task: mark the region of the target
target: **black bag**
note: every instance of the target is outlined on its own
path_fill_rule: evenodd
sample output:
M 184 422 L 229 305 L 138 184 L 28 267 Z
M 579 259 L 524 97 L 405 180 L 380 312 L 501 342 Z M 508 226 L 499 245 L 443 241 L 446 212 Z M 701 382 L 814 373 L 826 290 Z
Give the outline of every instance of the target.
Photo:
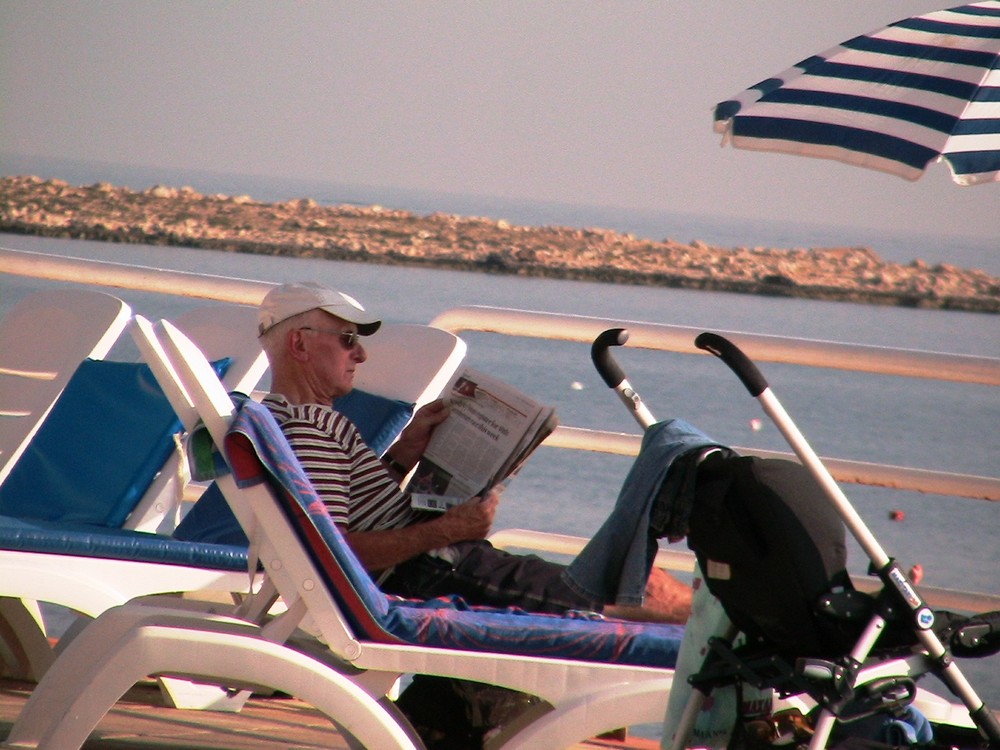
M 490 732 L 540 700 L 528 694 L 504 688 L 468 680 L 418 674 L 400 696 L 396 704 L 420 736 L 428 750 L 475 750 L 482 747 Z
M 854 633 L 841 632 L 843 625 L 820 617 L 817 611 L 819 597 L 837 588 L 852 589 L 846 569 L 845 528 L 841 518 L 807 469 L 792 461 L 733 455 L 712 455 L 699 466 L 687 545 L 695 552 L 710 592 L 719 599 L 731 621 L 751 640 L 760 640 L 779 652 L 796 656 L 840 655 L 851 644 Z

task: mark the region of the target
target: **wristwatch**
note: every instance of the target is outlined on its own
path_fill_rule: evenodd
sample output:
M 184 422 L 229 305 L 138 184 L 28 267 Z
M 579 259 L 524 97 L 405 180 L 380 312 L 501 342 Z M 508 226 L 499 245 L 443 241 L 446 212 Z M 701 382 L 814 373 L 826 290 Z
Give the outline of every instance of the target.
M 392 471 L 404 477 L 409 471 L 409 469 L 395 459 L 387 454 L 383 457 L 387 462 L 387 468 Z

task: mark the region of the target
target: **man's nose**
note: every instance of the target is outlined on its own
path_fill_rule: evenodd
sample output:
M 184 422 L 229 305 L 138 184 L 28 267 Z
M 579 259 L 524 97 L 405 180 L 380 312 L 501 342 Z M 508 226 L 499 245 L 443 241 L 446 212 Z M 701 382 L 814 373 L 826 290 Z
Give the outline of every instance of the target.
M 359 340 L 355 346 L 352 352 L 352 356 L 355 361 L 359 363 L 364 362 L 367 358 L 367 352 L 364 347 Z

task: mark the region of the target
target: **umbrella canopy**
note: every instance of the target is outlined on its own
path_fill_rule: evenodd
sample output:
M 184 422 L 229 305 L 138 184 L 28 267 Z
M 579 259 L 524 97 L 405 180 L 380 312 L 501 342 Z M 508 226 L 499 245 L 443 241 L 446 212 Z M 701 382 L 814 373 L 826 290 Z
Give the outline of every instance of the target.
M 969 185 L 1000 181 L 1000 0 L 975 3 L 905 19 L 814 56 L 716 106 L 714 128 L 736 147 L 797 154 L 838 160 L 916 180 L 932 161 L 947 161 L 956 184 Z

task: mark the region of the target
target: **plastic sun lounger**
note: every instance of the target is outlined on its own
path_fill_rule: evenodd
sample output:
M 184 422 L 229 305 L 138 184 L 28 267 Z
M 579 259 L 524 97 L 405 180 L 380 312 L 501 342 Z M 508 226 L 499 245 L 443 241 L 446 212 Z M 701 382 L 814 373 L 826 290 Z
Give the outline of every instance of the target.
M 459 337 L 442 329 L 420 324 L 383 323 L 377 334 L 363 340 L 369 358 L 357 376 L 354 390 L 334 405 L 352 418 L 371 447 L 381 453 L 396 438 L 416 409 L 441 395 L 464 359 L 467 347 Z M 219 305 L 187 311 L 173 322 L 212 361 L 231 359 L 223 380 L 227 390 L 252 395 L 266 373 L 267 363 L 256 335 L 257 308 L 240 305 Z M 171 533 L 178 523 L 183 507 L 179 502 L 183 489 L 174 479 L 181 473 L 177 454 L 124 524 L 126 528 Z M 170 392 L 169 387 L 166 393 L 186 432 L 192 428 L 198 416 L 183 394 Z M 142 351 L 148 339 L 139 333 L 135 338 Z M 156 354 L 148 350 L 144 352 L 144 361 L 156 361 Z
M 392 445 L 417 409 L 441 395 L 453 379 L 465 356 L 467 345 L 453 333 L 431 326 L 416 324 L 383 323 L 376 334 L 363 340 L 368 359 L 357 375 L 354 388 L 350 393 L 335 400 L 333 406 L 350 418 L 369 447 L 380 455 Z M 217 487 L 210 487 L 173 533 L 177 538 L 247 545 L 247 539 Z M 184 395 L 175 396 L 177 410 L 192 409 Z M 168 378 L 164 387 L 169 391 L 172 387 Z M 194 344 L 201 350 L 201 342 L 195 339 Z M 202 350 L 211 359 L 211 354 Z
M 180 423 L 145 366 L 120 362 L 100 362 L 86 359 L 62 385 L 67 386 L 21 455 L 0 492 L 0 567 L 4 572 L 0 595 L 0 655 L 6 674 L 38 680 L 55 658 L 36 601 L 65 606 L 91 618 L 136 596 L 193 591 L 223 596 L 245 592 L 248 586 L 245 549 L 181 543 L 161 535 L 133 530 L 170 531 L 176 525 L 181 506 L 180 453 L 174 445 L 176 431 L 193 427 L 195 414 L 185 414 Z M 211 352 L 227 352 L 226 387 L 250 390 L 262 377 L 267 363 L 253 333 L 256 308 L 229 305 L 191 311 L 177 322 Z M 218 696 L 207 697 L 178 684 L 163 686 L 171 703 L 191 707 L 218 706 Z M 91 311 L 84 307 L 73 315 L 86 316 Z M 244 327 L 251 336 L 239 336 Z
M 356 389 L 412 404 L 417 408 L 439 397 L 465 358 L 466 343 L 450 332 L 423 324 L 384 323 L 376 334 L 361 340 L 369 358 L 358 371 L 355 382 Z
M 122 300 L 104 293 L 88 290 L 54 290 L 34 293 L 21 301 L 0 320 L 0 484 L 8 474 L 81 361 L 87 358 L 99 359 L 104 357 L 122 333 L 131 315 L 131 310 Z
M 105 469 L 133 447 L 134 462 L 147 464 L 139 476 L 125 476 L 121 482 L 106 481 L 101 492 L 79 491 L 64 498 L 65 515 L 47 521 L 6 519 L 0 525 L 0 567 L 10 572 L 0 590 L 0 615 L 7 623 L 0 630 L 0 654 L 10 674 L 38 680 L 54 660 L 37 610 L 25 600 L 40 600 L 65 606 L 91 617 L 135 597 L 172 592 L 244 593 L 248 585 L 246 548 L 185 543 L 161 535 L 117 530 L 124 518 L 124 528 L 172 532 L 180 512 L 179 452 L 173 449 L 173 412 L 187 431 L 198 418 L 185 394 L 168 388 L 166 394 L 153 393 L 156 384 L 143 380 L 142 367 L 125 363 L 90 363 L 82 374 L 84 385 L 71 386 L 66 398 L 84 401 L 85 411 L 95 420 L 106 409 L 124 408 L 102 424 L 116 433 L 114 440 L 90 432 L 91 446 L 83 453 L 100 464 L 92 478 L 95 485 L 116 472 Z M 228 305 L 195 310 L 181 316 L 177 323 L 217 359 L 232 352 L 224 379 L 227 389 L 250 392 L 264 373 L 267 364 L 255 335 L 256 308 Z M 392 395 L 429 400 L 459 365 L 466 346 L 452 334 L 425 326 L 405 326 L 401 332 L 390 326 L 389 342 L 403 338 L 420 343 L 421 358 L 414 370 L 421 378 L 387 388 Z M 243 700 L 233 701 L 216 691 L 191 691 L 177 683 L 161 684 L 173 706 L 239 709 Z M 164 461 L 163 455 L 152 464 L 142 456 L 153 450 L 168 450 L 167 462 L 137 507 L 132 508 L 137 491 L 128 482 L 148 483 L 153 470 Z M 79 415 L 65 408 L 54 413 L 52 429 L 58 442 Z M 410 370 L 391 359 L 404 353 L 383 348 L 378 363 L 394 372 Z M 134 339 L 154 367 L 163 359 L 145 347 L 146 338 L 133 327 Z M 58 493 L 61 484 L 71 491 L 74 471 L 69 467 L 46 493 Z M 42 461 L 74 463 L 78 446 L 69 445 L 69 454 L 48 454 Z M 94 446 L 107 442 L 110 455 L 98 460 Z M 391 384 L 391 378 L 375 375 L 375 387 Z M 378 397 L 373 395 L 355 405 L 362 409 Z M 121 432 L 123 425 L 137 428 L 133 433 Z M 172 409 L 158 402 L 166 395 Z M 406 404 L 406 417 L 412 412 L 412 404 Z M 148 423 L 134 424 L 152 414 Z M 49 498 L 47 510 L 56 504 Z
M 104 613 L 71 643 L 35 690 L 8 738 L 8 748 L 78 748 L 100 719 L 133 683 L 150 675 L 171 675 L 238 688 L 255 685 L 283 691 L 313 704 L 365 747 L 411 748 L 420 746 L 408 723 L 385 696 L 401 675 L 412 673 L 444 675 L 476 680 L 531 693 L 543 699 L 491 742 L 503 748 L 558 748 L 620 725 L 661 721 L 671 684 L 681 628 L 528 614 L 485 608 L 464 608 L 453 602 L 403 602 L 383 596 L 355 558 L 319 502 L 273 419 L 263 407 L 248 401 L 237 411 L 201 353 L 169 323 L 160 323 L 158 330 L 168 357 L 166 369 L 178 373 L 216 445 L 224 445 L 235 474 L 219 477 L 220 486 L 248 535 L 265 572 L 257 613 L 280 595 L 288 610 L 271 620 L 256 619 L 249 610 L 216 613 L 134 602 Z
M 60 507 L 68 519 L 101 525 L 170 533 L 179 519 L 182 487 L 177 486 L 179 454 L 171 450 L 173 433 L 190 429 L 194 422 L 177 421 L 148 373 L 144 378 L 142 365 L 98 360 L 88 354 L 105 354 L 128 319 L 128 307 L 113 337 L 106 336 L 97 350 L 90 347 L 97 338 L 71 329 L 69 334 L 80 334 L 71 342 L 64 341 L 63 329 L 47 310 L 38 311 L 42 300 L 34 299 L 24 312 L 56 331 L 28 337 L 40 351 L 60 350 L 64 373 L 55 371 L 53 361 L 28 378 L 24 358 L 11 346 L 20 376 L 0 380 L 0 395 L 10 407 L 6 413 L 28 413 L 23 406 L 26 401 L 42 402 L 43 390 L 47 391 L 43 413 L 31 420 L 23 419 L 0 420 L 0 438 L 5 443 L 19 441 L 16 459 L 4 464 L 5 481 L 0 483 L 0 510 L 1 514 L 61 520 L 56 509 Z M 266 360 L 252 331 L 257 311 L 251 307 L 229 305 L 191 311 L 178 319 L 177 325 L 216 359 L 226 358 L 225 384 L 232 390 L 250 391 L 266 371 Z M 101 312 L 94 303 L 124 305 L 110 296 L 89 292 L 84 295 L 68 294 L 68 308 L 56 310 L 60 316 L 84 319 Z M 107 430 L 120 430 L 122 435 L 146 429 L 157 432 L 147 458 L 137 456 L 126 441 L 116 441 Z M 22 315 L 0 322 L 0 338 L 21 327 Z M 74 474 L 92 458 L 92 467 L 83 472 L 99 491 Z M 47 370 L 49 376 L 43 389 L 35 384 Z M 148 464 L 133 475 L 131 462 Z M 120 500 L 107 496 L 108 491 L 122 496 Z M 113 508 L 118 503 L 122 504 L 104 516 L 104 508 Z M 114 482 L 104 481 L 110 473 L 116 475 Z M 14 436 L 12 426 L 17 425 L 21 434 Z M 81 301 L 79 312 L 70 308 Z M 239 335 L 244 327 L 251 335 Z

